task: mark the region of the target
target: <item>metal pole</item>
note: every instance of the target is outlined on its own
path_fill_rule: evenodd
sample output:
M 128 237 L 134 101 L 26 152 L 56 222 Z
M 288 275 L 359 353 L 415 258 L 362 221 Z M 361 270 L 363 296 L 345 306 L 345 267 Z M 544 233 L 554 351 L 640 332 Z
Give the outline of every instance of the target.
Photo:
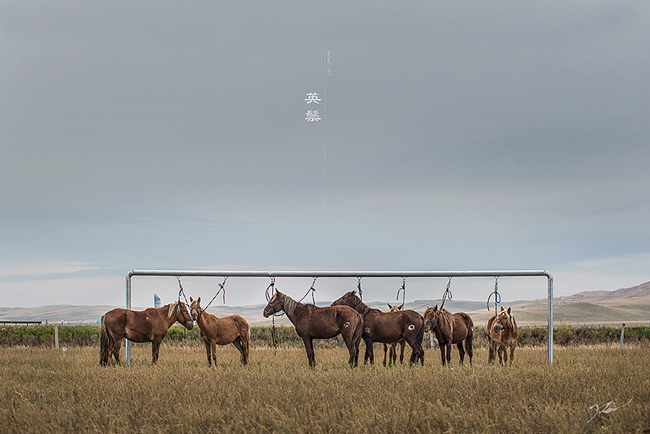
M 131 310 L 131 273 L 129 273 L 126 278 L 126 309 Z M 129 339 L 125 339 L 125 354 L 127 366 L 131 364 L 131 343 Z
M 547 270 L 505 270 L 483 271 L 233 271 L 183 270 L 132 270 L 127 274 L 126 283 L 126 308 L 131 310 L 131 277 L 135 276 L 212 277 L 264 277 L 268 278 L 285 277 L 308 277 L 312 278 L 323 277 L 352 277 L 356 278 L 369 277 L 378 277 L 382 278 L 393 277 L 401 278 L 416 277 L 524 277 L 546 276 L 548 280 L 548 363 L 553 364 L 553 277 Z M 126 340 L 126 362 L 130 365 L 130 342 Z
M 58 329 L 58 325 L 55 325 L 55 348 L 58 349 L 59 349 L 59 338 Z
M 553 278 L 551 274 L 547 272 L 548 288 L 548 310 L 547 308 L 548 314 L 548 363 L 551 364 L 553 363 Z

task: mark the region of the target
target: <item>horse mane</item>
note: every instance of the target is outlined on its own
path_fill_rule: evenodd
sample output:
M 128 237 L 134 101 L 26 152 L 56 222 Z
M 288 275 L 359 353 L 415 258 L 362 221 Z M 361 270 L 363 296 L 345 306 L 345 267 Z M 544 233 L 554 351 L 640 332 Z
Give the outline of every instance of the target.
M 168 314 L 167 318 L 170 319 L 173 315 L 177 308 L 181 309 L 180 308 L 179 301 L 177 301 L 168 305 L 169 306 L 168 310 Z
M 438 322 L 442 324 L 441 327 L 442 328 L 446 331 L 448 330 L 450 336 L 453 336 L 454 320 L 453 316 L 452 315 L 448 310 L 441 307 L 440 312 L 441 320 Z
M 287 295 L 282 293 L 283 297 L 283 309 L 287 315 L 289 315 L 293 316 L 295 312 L 296 307 L 301 304 Z

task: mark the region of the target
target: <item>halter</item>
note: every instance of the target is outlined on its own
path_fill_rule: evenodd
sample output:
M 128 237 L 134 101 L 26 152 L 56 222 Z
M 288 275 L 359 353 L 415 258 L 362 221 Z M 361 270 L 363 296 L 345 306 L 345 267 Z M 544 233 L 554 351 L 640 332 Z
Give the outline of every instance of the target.
M 452 277 L 449 277 L 447 286 L 443 294 L 442 299 L 442 303 L 440 308 L 441 310 L 444 306 L 446 299 L 451 300 L 453 295 L 452 294 L 450 290 L 451 280 L 452 282 Z

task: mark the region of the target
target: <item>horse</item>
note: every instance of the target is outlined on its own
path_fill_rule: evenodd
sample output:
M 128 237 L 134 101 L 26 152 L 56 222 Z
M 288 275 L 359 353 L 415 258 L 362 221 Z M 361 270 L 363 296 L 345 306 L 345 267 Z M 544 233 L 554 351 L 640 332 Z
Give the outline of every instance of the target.
M 489 355 L 488 364 L 492 364 L 496 358 L 497 346 L 500 366 L 508 363 L 508 348 L 510 352 L 509 362 L 511 366 L 514 359 L 514 352 L 517 345 L 518 332 L 516 322 L 510 307 L 506 310 L 501 306 L 501 311 L 497 314 L 493 315 L 488 321 L 487 325 L 489 346 Z
M 363 325 L 363 319 L 355 310 L 347 306 L 323 307 L 298 302 L 287 295 L 276 290 L 264 309 L 263 314 L 265 318 L 283 310 L 293 324 L 297 333 L 304 343 L 308 358 L 310 368 L 315 368 L 315 359 L 313 347 L 313 339 L 329 339 L 341 334 L 349 352 L 349 363 L 351 367 L 358 366 L 358 351 Z
M 100 365 L 105 366 L 109 361 L 111 355 L 115 358 L 115 362 L 119 363 L 121 343 L 123 338 L 139 343 L 146 342 L 152 342 L 152 364 L 157 363 L 161 341 L 166 335 L 168 330 L 175 322 L 179 322 L 188 330 L 192 330 L 193 326 L 192 318 L 183 302 L 179 301 L 158 308 L 148 308 L 143 311 L 137 311 L 118 308 L 111 310 L 101 317 L 100 340 Z
M 200 296 L 196 301 L 190 296 L 190 311 L 192 318 L 197 324 L 200 329 L 200 334 L 206 348 L 208 363 L 211 367 L 213 359 L 216 367 L 216 344 L 223 346 L 231 343 L 240 351 L 240 360 L 243 365 L 248 364 L 249 356 L 250 328 L 248 323 L 244 318 L 239 315 L 231 315 L 221 318 L 211 314 L 201 308 L 200 304 L 201 300 Z
M 387 354 L 388 353 L 389 364 L 396 364 L 397 357 L 396 348 L 398 344 L 400 347 L 400 363 L 403 363 L 404 357 L 405 341 L 406 340 L 402 339 L 395 343 L 390 344 L 390 349 L 388 349 L 388 344 L 384 343 L 384 354 L 383 365 L 386 366 Z M 396 312 L 402 310 L 404 303 L 398 306 L 394 306 L 388 303 L 387 304 L 389 308 L 389 312 Z
M 429 307 L 425 310 L 424 317 L 426 330 L 435 334 L 439 344 L 443 366 L 447 363 L 451 363 L 451 346 L 456 343 L 460 357 L 460 364 L 464 364 L 465 350 L 466 350 L 469 356 L 470 365 L 472 364 L 473 350 L 473 339 L 474 329 L 473 322 L 470 316 L 463 312 L 452 314 L 441 306 L 440 310 L 436 304 L 434 307 Z M 465 344 L 465 349 L 463 347 L 463 341 Z
M 383 312 L 378 309 L 371 308 L 364 304 L 354 291 L 350 291 L 333 302 L 331 306 L 343 305 L 350 306 L 362 315 L 364 324 L 362 337 L 367 346 L 363 363 L 374 363 L 373 343 L 395 343 L 404 338 L 412 350 L 410 363 L 424 362 L 424 351 L 422 345 L 424 330 L 424 320 L 420 314 L 412 310 L 404 310 L 396 312 Z

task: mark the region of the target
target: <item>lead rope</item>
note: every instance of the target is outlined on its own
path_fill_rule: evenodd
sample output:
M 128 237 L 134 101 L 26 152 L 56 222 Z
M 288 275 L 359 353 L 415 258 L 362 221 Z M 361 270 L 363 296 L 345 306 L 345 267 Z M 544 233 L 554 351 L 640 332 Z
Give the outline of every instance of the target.
M 301 303 L 309 294 L 311 291 L 313 305 L 315 306 L 315 300 L 314 298 L 315 288 L 314 286 L 316 281 L 318 277 L 313 277 L 313 281 L 309 289 L 305 295 L 299 300 L 299 303 Z
M 490 310 L 489 304 L 491 299 L 493 295 L 494 297 L 495 316 L 497 313 L 497 308 L 499 303 L 501 303 L 501 296 L 498 291 L 498 280 L 499 276 L 495 277 L 495 285 L 494 290 L 489 296 L 487 300 L 486 306 L 488 311 Z
M 219 294 L 220 293 L 222 293 L 223 301 L 224 305 L 225 303 L 225 284 L 228 278 L 229 277 L 225 276 L 223 282 L 218 284 L 220 288 L 214 296 L 207 305 L 203 308 L 202 309 L 203 312 L 207 310 L 207 309 L 210 305 L 216 298 Z
M 452 279 L 452 277 L 449 277 L 447 286 L 443 294 L 442 298 L 442 302 L 440 307 L 441 311 L 444 306 L 446 300 L 452 300 L 452 292 L 450 291 L 450 287 Z
M 277 338 L 274 318 L 277 316 L 275 313 L 272 316 L 272 325 L 271 336 L 272 344 L 274 351 L 274 357 L 277 353 Z M 273 291 L 275 288 L 275 278 L 271 277 L 270 285 L 266 288 L 265 295 L 268 303 L 273 295 Z
M 189 308 L 190 304 L 188 301 L 186 296 L 179 276 L 176 276 L 179 285 L 180 291 L 179 289 L 178 301 L 180 304 L 181 300 L 181 293 L 185 301 L 185 305 Z M 182 314 L 184 319 L 187 320 L 185 316 L 185 310 L 181 309 Z M 190 316 L 189 320 L 192 320 L 191 313 Z M 180 310 L 180 305 L 179 308 Z

